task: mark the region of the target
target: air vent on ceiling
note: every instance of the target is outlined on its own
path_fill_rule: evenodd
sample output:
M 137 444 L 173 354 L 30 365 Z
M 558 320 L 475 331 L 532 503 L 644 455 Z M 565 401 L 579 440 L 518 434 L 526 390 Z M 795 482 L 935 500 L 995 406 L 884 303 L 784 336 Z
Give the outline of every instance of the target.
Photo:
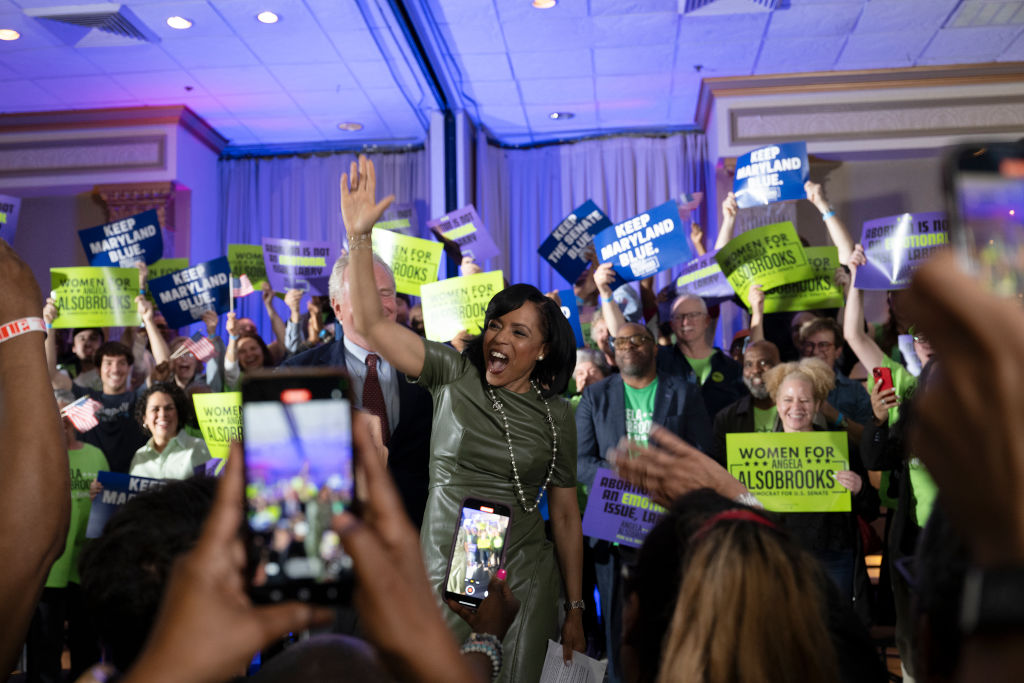
M 64 43 L 77 47 L 100 47 L 133 45 L 149 42 L 159 42 L 159 38 L 127 6 L 114 3 L 101 3 L 99 4 L 33 8 L 24 9 L 25 14 L 35 18 Z
M 678 6 L 680 14 L 702 15 L 747 14 L 763 12 L 770 12 L 778 8 L 781 0 L 678 0 Z
M 964 0 L 945 24 L 945 28 L 980 27 L 991 26 L 1024 25 L 1024 0 Z

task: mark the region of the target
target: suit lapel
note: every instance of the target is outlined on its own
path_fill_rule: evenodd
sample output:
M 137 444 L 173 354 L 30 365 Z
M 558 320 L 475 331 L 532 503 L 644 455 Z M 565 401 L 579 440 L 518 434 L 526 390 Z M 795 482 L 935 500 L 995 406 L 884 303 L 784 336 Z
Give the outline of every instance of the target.
M 673 387 L 670 377 L 659 375 L 657 378 L 658 382 L 658 386 L 655 398 L 653 414 L 652 420 L 654 424 L 664 425 L 668 416 L 668 412 L 672 402 Z
M 624 387 L 624 383 L 620 375 L 614 375 L 611 383 L 609 397 L 609 418 L 610 425 L 614 425 L 615 433 L 612 441 L 612 445 L 617 444 L 620 438 L 626 435 L 625 396 Z

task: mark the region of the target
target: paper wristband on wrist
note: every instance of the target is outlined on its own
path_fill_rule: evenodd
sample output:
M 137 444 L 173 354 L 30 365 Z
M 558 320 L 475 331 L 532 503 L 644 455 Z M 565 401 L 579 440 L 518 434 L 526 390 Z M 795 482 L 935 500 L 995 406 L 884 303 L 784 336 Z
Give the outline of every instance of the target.
M 608 297 L 601 295 L 600 298 L 600 302 L 603 304 L 607 303 L 611 303 L 615 302 L 613 297 Z
M 828 211 L 822 213 L 822 217 L 824 221 L 835 216 L 836 214 L 835 210 L 830 208 Z
M 42 317 L 29 317 L 11 321 L 0 326 L 0 343 L 33 331 L 39 331 L 46 334 L 47 326 Z
M 491 677 L 492 681 L 497 678 L 502 666 L 503 653 L 501 641 L 493 634 L 472 632 L 460 648 L 460 653 L 464 655 L 474 652 L 484 654 L 490 659 L 492 668 Z

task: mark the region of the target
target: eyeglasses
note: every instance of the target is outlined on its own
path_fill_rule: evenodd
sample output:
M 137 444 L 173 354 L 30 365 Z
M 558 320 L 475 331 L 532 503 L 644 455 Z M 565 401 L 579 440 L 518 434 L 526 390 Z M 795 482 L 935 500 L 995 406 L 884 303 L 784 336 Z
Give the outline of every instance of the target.
M 639 347 L 654 341 L 652 336 L 644 334 L 636 334 L 628 337 L 617 337 L 612 339 L 613 346 L 617 349 L 624 349 L 630 347 Z
M 927 345 L 929 344 L 929 340 L 927 337 L 917 334 L 919 335 L 913 335 L 913 341 L 918 344 Z
M 826 352 L 835 346 L 832 342 L 822 341 L 817 343 L 811 342 L 807 342 L 802 345 L 803 350 L 808 353 L 812 353 L 816 351 L 821 352 Z
M 696 321 L 704 317 L 706 314 L 702 312 L 699 311 L 693 312 L 677 314 L 672 315 L 671 319 L 675 322 Z

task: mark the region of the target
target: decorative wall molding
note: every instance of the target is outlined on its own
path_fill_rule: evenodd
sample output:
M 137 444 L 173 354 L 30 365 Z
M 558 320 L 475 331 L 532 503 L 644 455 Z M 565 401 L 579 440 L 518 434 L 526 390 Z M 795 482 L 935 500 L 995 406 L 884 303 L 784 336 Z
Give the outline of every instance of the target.
M 38 141 L 10 143 L 0 143 L 0 177 L 18 177 L 48 175 L 54 176 L 80 174 L 84 172 L 129 170 L 167 170 L 167 140 L 165 134 L 154 135 Z
M 228 141 L 189 108 L 179 106 L 146 107 L 40 112 L 0 115 L 0 134 L 52 131 L 69 131 L 108 128 L 122 128 L 163 125 L 178 125 L 185 129 L 219 155 Z
M 749 145 L 796 140 L 868 139 L 987 133 L 1010 133 L 1024 130 L 1024 95 L 999 98 L 993 97 L 966 99 L 959 101 L 946 99 L 906 100 L 841 104 L 799 104 L 777 107 L 746 107 L 729 109 L 729 133 L 731 143 Z

